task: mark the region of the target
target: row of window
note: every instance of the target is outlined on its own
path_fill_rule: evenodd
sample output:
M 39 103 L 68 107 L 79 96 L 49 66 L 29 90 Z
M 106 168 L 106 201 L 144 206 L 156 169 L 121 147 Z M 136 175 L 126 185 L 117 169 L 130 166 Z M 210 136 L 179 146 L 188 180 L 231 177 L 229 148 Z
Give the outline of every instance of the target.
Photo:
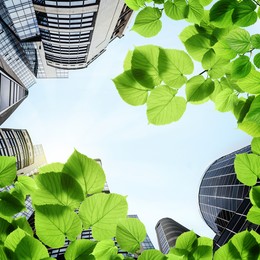
M 53 0 L 54 1 L 49 0 L 45 0 L 43 4 L 46 6 L 64 7 L 80 7 L 85 6 L 92 5 L 97 3 L 97 0 L 84 0 L 80 1 L 76 0 L 65 1 L 59 0 L 61 1 Z M 37 4 L 42 4 L 42 1 L 40 1 L 34 0 L 33 2 Z

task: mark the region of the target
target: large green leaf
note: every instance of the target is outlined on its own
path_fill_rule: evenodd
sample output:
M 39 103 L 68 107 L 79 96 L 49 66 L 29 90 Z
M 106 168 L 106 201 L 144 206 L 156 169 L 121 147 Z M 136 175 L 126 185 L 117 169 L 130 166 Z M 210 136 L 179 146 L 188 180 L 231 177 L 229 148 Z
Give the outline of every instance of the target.
M 246 185 L 251 186 L 255 185 L 257 180 L 257 177 L 260 176 L 260 157 L 254 154 L 237 154 L 234 162 L 235 170 L 238 180 Z
M 192 231 L 182 233 L 177 239 L 176 242 L 175 247 L 179 249 L 184 249 L 190 251 L 188 252 L 192 251 L 193 247 L 195 242 L 196 244 L 197 238 L 196 234 Z
M 71 243 L 68 247 L 65 254 L 65 259 L 68 260 L 73 260 L 71 259 L 80 260 L 93 260 L 95 259 L 92 253 L 96 245 L 96 242 L 86 239 L 79 239 L 81 240 L 76 240 Z
M 232 20 L 235 25 L 244 27 L 249 26 L 253 24 L 257 21 L 257 15 L 255 11 L 254 10 L 256 9 L 256 5 L 250 0 L 244 0 L 237 3 L 237 4 L 232 15 Z
M 260 68 L 260 53 L 259 53 L 255 55 L 253 60 L 254 64 L 257 68 Z
M 186 81 L 186 77 L 183 75 L 191 74 L 195 68 L 191 59 L 184 51 L 171 49 L 164 49 L 160 48 L 159 61 L 159 71 L 161 79 L 168 85 L 173 87 L 176 88 L 180 88 Z
M 119 219 L 126 217 L 128 205 L 127 207 L 126 197 L 116 194 L 107 194 L 101 193 L 103 194 L 96 194 L 85 199 L 85 200 L 81 205 L 79 211 L 79 216 L 81 219 L 85 228 L 87 229 L 92 227 L 92 233 L 93 237 L 97 240 L 101 240 L 111 238 L 116 235 L 116 227 Z
M 198 34 L 198 32 L 195 26 L 194 25 L 190 25 L 190 26 L 185 27 L 181 33 L 180 33 L 179 37 L 180 39 L 183 43 L 187 41 L 185 40 L 187 40 L 193 36 Z
M 75 150 L 66 163 L 65 163 L 63 171 L 64 172 L 70 175 L 78 181 L 82 188 L 85 194 L 93 194 L 102 191 L 104 187 L 105 181 L 105 176 L 104 172 L 102 168 L 95 160 L 91 159 Z
M 230 60 L 236 57 L 237 53 L 232 49 L 231 48 L 225 40 L 219 40 L 213 47 L 213 48 L 217 56 L 222 57 L 226 59 Z
M 237 82 L 240 88 L 246 92 L 253 94 L 260 94 L 260 72 L 256 71 L 257 70 L 252 69 L 249 74 L 245 77 L 241 79 Z
M 206 6 L 210 4 L 213 0 L 199 0 L 200 4 L 204 6 Z
M 189 39 L 186 40 L 184 44 L 188 52 L 195 60 L 200 61 L 202 60 L 203 56 L 211 47 L 211 42 L 209 38 L 199 34 L 191 36 Z
M 239 128 L 246 132 L 254 137 L 260 137 L 260 96 L 257 96 L 253 101 L 250 107 L 248 112 L 241 123 L 238 124 Z
M 251 149 L 254 154 L 260 155 L 260 139 L 259 137 L 257 138 L 253 138 L 252 142 L 251 143 Z
M 192 254 L 194 260 L 203 260 L 201 259 L 207 260 L 211 260 L 213 256 L 213 252 L 212 247 L 213 246 L 201 245 L 197 247 Z
M 145 37 L 152 37 L 158 34 L 160 31 L 162 27 L 162 23 L 160 20 L 162 14 L 159 8 L 147 7 L 144 8 L 144 9 L 140 11 L 137 15 L 133 26 L 132 29 L 141 35 Z
M 0 213 L 4 216 L 11 216 L 25 209 L 24 205 L 21 201 L 21 200 L 17 198 L 13 195 L 8 192 L 0 192 Z
M 260 186 L 255 186 L 251 188 L 250 193 L 250 200 L 253 205 L 258 207 L 259 209 L 260 207 Z
M 3 243 L 6 239 L 6 238 L 14 229 L 13 225 L 6 220 L 2 218 L 0 218 L 0 244 L 4 244 Z
M 201 75 L 200 75 L 192 77 L 187 83 L 186 86 L 186 93 L 187 101 L 196 104 L 197 102 L 201 102 L 205 101 L 214 90 L 214 82 L 210 79 L 209 78 L 205 80 L 203 76 Z
M 199 23 L 202 19 L 204 15 L 204 9 L 202 5 L 200 4 L 198 0 L 189 0 L 188 3 L 188 19 L 187 17 L 188 22 L 193 23 Z
M 168 124 L 175 121 L 178 121 L 186 110 L 186 100 L 182 97 L 175 96 L 177 91 L 167 86 L 160 86 L 152 90 L 147 102 L 147 113 L 148 121 L 153 124 L 157 125 L 161 125 Z
M 223 112 L 227 112 L 233 109 L 237 103 L 238 101 L 238 99 L 236 95 L 231 89 L 227 88 L 223 90 L 216 96 L 215 103 L 215 105 L 217 110 Z
M 133 53 L 132 60 L 132 71 L 133 75 L 138 82 L 145 87 L 151 89 L 160 84 L 161 80 L 159 76 L 158 65 L 159 51 L 159 47 L 152 45 L 146 45 L 144 46 L 140 46 L 135 48 Z
M 145 0 L 125 0 L 126 5 L 131 9 L 135 11 L 139 10 L 143 5 L 144 7 Z
M 164 5 L 164 10 L 167 16 L 175 20 L 179 20 L 187 18 L 188 14 L 188 6 L 185 0 L 175 0 L 174 2 L 170 1 L 166 1 Z
M 35 206 L 35 221 L 36 233 L 42 242 L 50 247 L 56 248 L 64 246 L 65 240 L 65 236 L 70 240 L 75 240 L 82 230 L 82 225 L 78 215 L 69 208 L 65 206 L 57 205 L 42 205 L 40 206 Z
M 16 159 L 15 157 L 1 156 L 0 159 L 0 188 L 9 185 L 11 185 L 14 180 L 16 176 Z
M 127 103 L 131 105 L 137 106 L 138 105 L 142 105 L 146 103 L 148 95 L 148 91 L 149 89 L 144 87 L 137 82 L 133 76 L 131 70 L 128 70 L 113 79 L 114 84 L 115 84 L 119 94 L 123 100 Z
M 31 236 L 34 236 L 33 231 L 29 223 L 25 217 L 18 217 L 20 218 L 13 219 L 12 224 L 13 226 L 17 228 L 18 227 L 25 231 L 25 232 Z
M 8 260 L 8 259 L 5 253 L 4 247 L 0 245 L 0 259 L 3 260 Z
M 249 96 L 245 101 L 245 102 L 240 112 L 239 111 L 238 120 L 238 121 L 236 122 L 241 123 L 244 119 L 249 110 L 252 103 L 255 98 L 255 96 Z
M 44 173 L 53 172 L 62 172 L 62 170 L 64 166 L 64 164 L 57 162 L 55 163 L 48 164 L 39 168 L 39 172 L 40 174 Z
M 240 56 L 232 62 L 231 75 L 233 79 L 240 79 L 245 77 L 250 73 L 251 69 L 251 64 L 250 60 L 248 56 Z
M 17 187 L 22 192 L 24 196 L 32 194 L 37 188 L 37 186 L 34 179 L 32 177 L 26 176 L 18 176 L 18 180 L 19 181 L 15 182 L 15 187 Z
M 77 208 L 84 199 L 84 194 L 82 189 L 78 182 L 71 176 L 65 173 L 61 173 L 49 172 L 50 173 L 40 174 L 35 178 L 37 184 L 39 188 L 33 195 L 33 203 L 37 205 L 54 204 L 58 204 L 68 206 L 73 209 Z
M 255 34 L 251 36 L 251 41 L 253 48 L 258 49 L 260 49 L 260 34 Z
M 97 243 L 96 247 L 94 249 L 92 254 L 95 256 L 95 259 L 110 260 L 114 259 L 114 258 L 117 254 L 118 250 L 119 249 L 115 246 L 114 241 L 110 240 L 104 240 L 102 241 Z
M 154 249 L 149 249 L 151 250 L 144 250 L 140 256 L 139 255 L 138 260 L 165 260 L 168 258 L 158 250 Z
M 236 234 L 230 241 L 231 245 L 235 246 L 239 254 L 241 260 L 242 259 L 257 259 L 259 256 L 260 251 L 259 250 L 259 246 L 256 240 L 252 234 L 248 231 L 246 230 Z
M 17 257 L 17 259 L 21 259 L 32 260 L 41 259 L 49 257 L 49 255 L 46 247 L 38 240 L 30 236 L 26 235 L 26 236 L 22 238 L 22 239 L 17 246 L 15 250 L 15 254 Z
M 210 10 L 210 19 L 211 23 L 217 27 L 224 28 L 225 28 L 232 25 L 233 24 L 232 17 L 233 12 L 236 5 L 236 0 L 220 0 L 215 3 Z
M 226 244 L 222 246 L 215 252 L 214 256 L 214 260 L 221 260 L 225 259 L 230 260 L 237 259 L 242 259 L 240 258 L 239 258 L 239 254 L 236 249 L 231 251 L 230 248 L 229 243 L 226 243 Z
M 127 218 L 119 221 L 117 226 L 116 233 L 116 239 L 119 244 L 120 248 L 132 253 L 134 253 L 138 250 L 140 249 L 140 243 L 144 241 L 146 237 L 146 232 L 144 224 L 138 219 L 134 218 Z
M 17 247 L 17 246 L 20 242 L 27 234 L 25 231 L 19 228 L 17 228 L 9 234 L 4 242 L 4 246 L 10 250 L 14 252 Z
M 247 220 L 255 224 L 260 225 L 260 208 L 256 206 L 252 206 L 249 211 L 247 215 Z
M 133 52 L 132 50 L 129 50 L 125 58 L 123 67 L 124 69 L 124 71 L 131 70 L 131 63 Z
M 229 45 L 232 50 L 239 54 L 243 54 L 250 50 L 251 44 L 250 35 L 246 30 L 239 28 L 235 28 L 237 29 L 232 30 L 225 38 L 226 43 Z

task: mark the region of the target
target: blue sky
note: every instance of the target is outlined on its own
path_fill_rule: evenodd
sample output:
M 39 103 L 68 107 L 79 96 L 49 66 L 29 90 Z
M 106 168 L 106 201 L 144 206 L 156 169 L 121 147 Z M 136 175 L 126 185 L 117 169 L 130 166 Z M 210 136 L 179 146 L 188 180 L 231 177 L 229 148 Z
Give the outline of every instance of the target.
M 107 51 L 86 69 L 75 71 L 71 71 L 69 79 L 59 79 L 37 80 L 37 84 L 30 88 L 29 96 L 2 127 L 15 128 L 23 128 L 28 130 L 34 144 L 43 144 L 49 164 L 56 161 L 65 162 L 72 152 L 74 148 L 92 158 L 101 158 L 107 177 L 107 181 L 112 192 L 128 195 L 129 211 L 130 215 L 136 213 L 146 226 L 148 233 L 155 245 L 157 245 L 154 228 L 158 220 L 163 217 L 170 217 L 202 236 L 213 237 L 213 233 L 201 218 L 198 205 L 198 191 L 200 182 L 204 172 L 211 163 L 218 158 L 250 143 L 251 138 L 237 129 L 235 117 L 230 113 L 221 113 L 215 110 L 214 104 L 210 102 L 197 106 L 188 104 L 186 112 L 180 121 L 166 126 L 154 126 L 147 123 L 145 106 L 133 107 L 125 103 L 120 97 L 111 79 L 123 72 L 123 61 L 128 50 L 140 45 L 153 44 L 165 47 L 178 49 L 183 48 L 181 43 L 177 36 L 186 24 L 166 19 L 163 25 L 163 29 L 157 37 L 146 39 L 131 31 L 126 33 L 122 39 L 116 39 L 108 46 Z

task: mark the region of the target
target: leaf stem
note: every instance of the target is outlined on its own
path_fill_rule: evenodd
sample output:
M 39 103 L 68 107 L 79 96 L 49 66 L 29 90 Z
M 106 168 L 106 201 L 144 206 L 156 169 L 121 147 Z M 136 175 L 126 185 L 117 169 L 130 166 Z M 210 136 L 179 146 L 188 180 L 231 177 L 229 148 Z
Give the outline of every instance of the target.
M 208 71 L 209 70 L 205 70 L 200 73 L 198 74 L 201 75 Z
M 260 2 L 259 4 L 258 1 L 254 0 L 253 1 L 256 5 L 260 6 Z

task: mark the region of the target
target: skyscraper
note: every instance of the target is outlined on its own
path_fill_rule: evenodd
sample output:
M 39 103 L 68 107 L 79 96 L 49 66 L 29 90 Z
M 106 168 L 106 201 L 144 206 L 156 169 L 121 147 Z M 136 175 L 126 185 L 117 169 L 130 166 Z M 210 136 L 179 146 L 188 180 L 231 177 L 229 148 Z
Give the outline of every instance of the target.
M 252 224 L 246 220 L 246 215 L 251 205 L 249 198 L 249 193 L 250 187 L 246 186 L 238 181 L 234 168 L 234 160 L 236 154 L 245 153 L 251 153 L 250 146 L 248 146 L 220 158 L 211 164 L 206 171 L 202 179 L 199 190 L 199 205 L 202 216 L 208 225 L 216 234 L 214 241 L 214 248 L 216 249 L 224 244 L 235 234 L 246 229 L 253 229 L 260 233 L 259 226 Z
M 188 229 L 177 222 L 170 218 L 163 218 L 158 221 L 158 222 L 155 227 L 158 243 L 161 252 L 165 254 L 169 253 L 170 248 L 175 246 L 177 238 L 183 233 L 189 231 L 189 229 Z

